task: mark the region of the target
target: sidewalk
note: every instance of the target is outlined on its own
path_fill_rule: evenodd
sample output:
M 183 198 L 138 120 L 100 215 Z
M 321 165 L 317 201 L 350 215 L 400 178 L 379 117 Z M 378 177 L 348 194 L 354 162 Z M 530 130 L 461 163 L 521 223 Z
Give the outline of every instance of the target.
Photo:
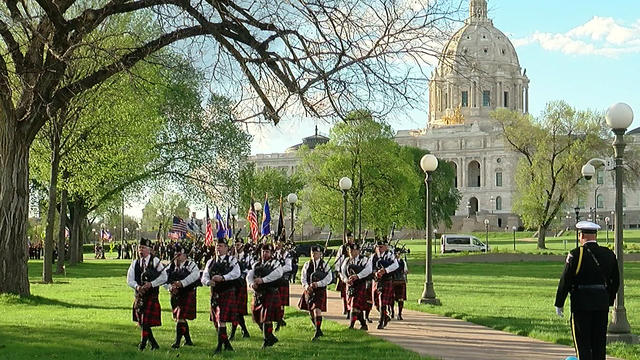
M 517 359 L 540 360 L 564 359 L 575 354 L 572 347 L 548 343 L 527 337 L 519 336 L 456 319 L 405 309 L 403 313 L 403 321 L 392 320 L 384 330 L 376 329 L 377 321 L 375 308 L 370 315 L 375 322 L 369 325 L 369 334 L 379 337 L 425 356 L 441 359 L 464 360 L 510 360 Z M 348 326 L 348 321 L 342 313 L 342 302 L 337 292 L 328 290 L 328 312 L 324 314 L 325 318 Z M 291 286 L 291 304 L 297 304 L 302 292 L 302 287 L 296 284 Z M 610 356 L 606 359 L 615 359 Z

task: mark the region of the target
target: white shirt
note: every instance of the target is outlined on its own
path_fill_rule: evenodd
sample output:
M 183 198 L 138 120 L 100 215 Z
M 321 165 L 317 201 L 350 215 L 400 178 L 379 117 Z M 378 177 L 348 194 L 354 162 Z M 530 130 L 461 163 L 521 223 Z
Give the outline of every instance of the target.
M 379 259 L 383 259 L 392 261 L 391 265 L 387 266 L 385 269 L 386 273 L 388 274 L 396 270 L 399 266 L 399 265 L 395 257 L 391 251 L 387 250 L 387 251 L 379 256 Z M 376 255 L 375 253 L 370 256 L 369 262 L 367 267 L 369 268 L 371 272 L 374 272 L 373 266 L 374 266 L 373 262 L 374 256 Z
M 135 290 L 139 285 L 135 279 L 135 267 L 138 265 L 138 261 L 144 261 L 145 267 L 149 266 L 149 262 L 151 258 L 151 255 L 149 255 L 143 259 L 137 260 L 133 260 L 128 270 L 127 275 L 127 281 L 128 285 Z M 159 276 L 151 282 L 152 287 L 157 287 L 165 283 L 167 279 L 166 269 L 160 265 L 162 265 L 158 258 L 154 257 L 152 266 L 155 266 L 156 270 L 161 271 Z
M 307 274 L 312 262 L 314 265 L 314 269 L 318 270 L 325 271 L 327 275 L 321 280 L 316 283 L 318 287 L 325 287 L 331 282 L 332 278 L 332 274 L 329 270 L 329 265 L 320 259 L 316 261 L 312 259 L 304 264 L 302 271 L 301 277 L 301 281 L 302 285 L 306 288 L 310 285 L 307 280 Z M 321 261 L 322 261 L 322 268 L 318 267 Z
M 232 267 L 232 270 L 226 274 L 222 276 L 226 282 L 227 281 L 234 280 L 240 277 L 241 273 L 240 268 L 236 259 L 236 258 L 230 255 L 226 255 L 220 258 L 223 260 L 228 259 L 229 263 Z M 215 261 L 217 257 L 208 260 L 205 266 L 204 270 L 202 274 L 201 283 L 205 286 L 209 286 L 215 284 L 211 279 L 209 272 L 210 264 Z

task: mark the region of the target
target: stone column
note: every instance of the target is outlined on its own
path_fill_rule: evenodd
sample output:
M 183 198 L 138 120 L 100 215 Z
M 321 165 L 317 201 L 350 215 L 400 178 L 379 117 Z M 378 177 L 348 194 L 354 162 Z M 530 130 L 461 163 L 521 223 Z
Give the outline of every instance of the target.
M 526 85 L 525 88 L 525 108 L 524 112 L 527 113 L 529 112 L 528 107 L 529 102 L 528 91 L 528 85 Z

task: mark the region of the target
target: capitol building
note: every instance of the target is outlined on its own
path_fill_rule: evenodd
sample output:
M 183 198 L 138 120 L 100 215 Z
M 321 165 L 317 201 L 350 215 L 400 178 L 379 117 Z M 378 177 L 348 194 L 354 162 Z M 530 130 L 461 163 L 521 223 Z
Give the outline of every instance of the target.
M 397 143 L 429 150 L 441 161 L 449 161 L 456 170 L 455 185 L 463 196 L 453 219 L 453 228 L 446 231 L 465 231 L 484 230 L 484 219 L 489 220 L 491 231 L 500 229 L 509 230 L 522 225 L 519 216 L 512 211 L 516 190 L 515 176 L 519 155 L 511 150 L 502 135 L 501 130 L 489 116 L 490 112 L 499 108 L 506 108 L 523 113 L 529 113 L 529 79 L 519 61 L 517 52 L 508 37 L 494 26 L 492 20 L 488 17 L 486 0 L 470 0 L 469 15 L 464 24 L 452 37 L 445 46 L 436 69 L 432 73 L 429 83 L 428 120 L 425 129 L 399 130 L 395 137 Z M 567 210 L 557 217 L 555 228 L 570 226 L 575 223 L 574 207 L 579 206 L 581 210 L 581 219 L 587 219 L 590 208 L 596 208 L 597 218 L 604 227 L 604 218 L 611 217 L 615 199 L 615 186 L 612 173 L 599 170 L 584 197 L 578 200 L 576 204 L 567 204 Z M 295 171 L 298 162 L 297 145 L 282 153 L 253 155 L 249 158 L 258 170 L 266 167 L 282 169 L 288 173 Z M 625 187 L 624 222 L 626 228 L 640 228 L 640 191 Z M 329 140 L 317 133 L 302 140 L 311 148 Z M 640 144 L 640 128 L 628 132 L 625 141 L 629 144 Z

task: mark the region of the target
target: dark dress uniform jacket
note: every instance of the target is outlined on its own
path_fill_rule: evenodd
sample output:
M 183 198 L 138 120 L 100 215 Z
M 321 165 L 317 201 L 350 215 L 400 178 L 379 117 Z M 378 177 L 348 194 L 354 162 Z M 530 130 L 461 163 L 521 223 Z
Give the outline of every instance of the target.
M 613 305 L 619 285 L 619 270 L 615 254 L 608 248 L 599 246 L 596 242 L 587 242 L 582 246 L 571 251 L 567 259 L 563 273 L 558 286 L 555 303 L 555 307 L 563 307 L 567 294 L 571 292 L 571 311 L 608 311 L 608 307 Z

